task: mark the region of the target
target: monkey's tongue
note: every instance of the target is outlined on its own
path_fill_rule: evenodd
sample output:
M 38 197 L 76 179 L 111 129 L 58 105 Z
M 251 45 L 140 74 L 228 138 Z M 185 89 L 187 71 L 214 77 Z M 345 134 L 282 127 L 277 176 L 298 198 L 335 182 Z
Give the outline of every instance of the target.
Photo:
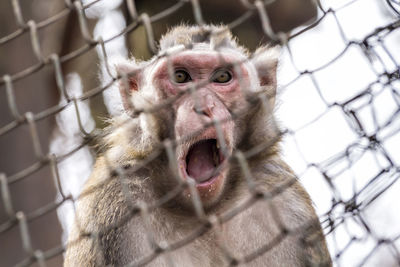
M 190 150 L 187 156 L 187 171 L 188 175 L 194 179 L 199 183 L 204 182 L 211 178 L 212 173 L 215 169 L 216 161 L 216 140 L 204 140 L 194 145 Z

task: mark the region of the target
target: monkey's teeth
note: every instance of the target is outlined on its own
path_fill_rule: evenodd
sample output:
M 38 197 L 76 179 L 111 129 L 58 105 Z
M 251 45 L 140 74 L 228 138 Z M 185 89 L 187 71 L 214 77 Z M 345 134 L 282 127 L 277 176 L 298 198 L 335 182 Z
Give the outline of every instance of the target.
M 217 139 L 216 145 L 217 149 L 220 149 L 220 145 Z
M 214 149 L 213 152 L 213 157 L 214 165 L 217 166 L 219 164 L 218 153 L 216 149 Z

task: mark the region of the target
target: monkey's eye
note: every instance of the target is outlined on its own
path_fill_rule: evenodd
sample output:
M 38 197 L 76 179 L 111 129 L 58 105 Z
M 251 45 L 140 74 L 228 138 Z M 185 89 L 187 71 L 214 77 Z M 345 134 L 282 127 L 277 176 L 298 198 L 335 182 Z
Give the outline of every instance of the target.
M 183 70 L 176 70 L 174 74 L 174 81 L 177 83 L 186 83 L 192 80 L 188 72 L 187 72 Z
M 225 83 L 229 82 L 232 78 L 232 76 L 230 72 L 226 70 L 218 70 L 213 76 L 212 81 L 218 83 Z

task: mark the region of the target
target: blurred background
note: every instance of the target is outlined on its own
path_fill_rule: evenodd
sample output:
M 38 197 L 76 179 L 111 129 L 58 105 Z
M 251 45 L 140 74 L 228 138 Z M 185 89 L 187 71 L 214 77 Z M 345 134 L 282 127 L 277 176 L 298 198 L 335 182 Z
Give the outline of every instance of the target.
M 199 22 L 228 24 L 241 43 L 251 50 L 264 43 L 283 43 L 281 61 L 278 72 L 278 93 L 277 116 L 285 135 L 282 146 L 282 154 L 311 195 L 327 237 L 329 248 L 336 266 L 400 266 L 400 217 L 399 206 L 400 144 L 399 123 L 400 101 L 400 2 L 396 0 L 320 0 L 287 0 L 263 1 L 269 21 L 262 21 L 253 1 L 237 0 L 205 0 L 197 1 L 149 0 L 145 1 L 99 0 L 76 1 L 48 0 L 14 0 L 0 2 L 0 266 L 61 266 L 67 233 L 74 217 L 74 201 L 90 173 L 96 152 L 96 140 L 90 137 L 106 126 L 105 118 L 121 113 L 121 102 L 108 67 L 121 58 L 133 57 L 145 60 L 153 56 L 148 42 L 156 41 L 172 26 L 182 23 L 194 24 Z M 143 13 L 150 17 L 151 31 L 143 26 Z

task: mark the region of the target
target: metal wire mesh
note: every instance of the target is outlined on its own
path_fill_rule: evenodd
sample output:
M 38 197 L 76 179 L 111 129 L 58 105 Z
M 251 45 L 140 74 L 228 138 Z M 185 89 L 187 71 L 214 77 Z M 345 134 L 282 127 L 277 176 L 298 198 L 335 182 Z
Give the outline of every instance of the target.
M 0 46 L 12 43 L 22 35 L 29 35 L 30 45 L 37 60 L 36 63 L 16 73 L 7 73 L 0 78 L 0 85 L 6 93 L 8 108 L 13 117 L 12 121 L 0 127 L 0 137 L 11 134 L 22 125 L 28 125 L 33 149 L 37 160 L 31 165 L 14 173 L 0 173 L 1 202 L 6 212 L 8 219 L 0 224 L 0 236 L 15 227 L 19 227 L 22 243 L 21 250 L 25 250 L 27 257 L 18 262 L 17 266 L 28 266 L 35 263 L 46 267 L 46 261 L 64 252 L 67 245 L 63 244 L 44 251 L 33 247 L 30 237 L 29 223 L 46 214 L 57 209 L 67 202 L 74 203 L 85 195 L 75 197 L 65 192 L 59 177 L 58 164 L 92 141 L 103 137 L 106 133 L 99 131 L 86 132 L 82 122 L 78 103 L 97 96 L 124 77 L 114 75 L 111 81 L 104 86 L 92 88 L 77 96 L 71 96 L 67 90 L 62 65 L 77 58 L 96 48 L 102 51 L 107 71 L 110 67 L 104 45 L 119 37 L 127 35 L 144 25 L 148 46 L 153 53 L 157 53 L 156 41 L 153 36 L 152 23 L 173 15 L 183 6 L 191 5 L 194 18 L 198 25 L 205 25 L 199 1 L 195 0 L 181 0 L 171 7 L 156 14 L 137 13 L 134 1 L 126 0 L 131 21 L 121 32 L 106 39 L 95 39 L 88 28 L 85 10 L 103 0 L 97 0 L 84 6 L 80 1 L 65 0 L 65 8 L 60 12 L 42 21 L 26 21 L 20 7 L 20 1 L 12 0 L 12 9 L 18 29 L 11 33 L 0 38 Z M 322 162 L 306 162 L 305 172 L 297 174 L 301 178 L 308 169 L 316 169 L 332 191 L 333 197 L 330 211 L 320 215 L 320 221 L 327 236 L 335 234 L 335 230 L 350 217 L 367 233 L 372 237 L 374 245 L 359 262 L 359 266 L 365 265 L 381 246 L 389 247 L 396 262 L 400 267 L 399 233 L 394 233 L 390 238 L 377 236 L 373 228 L 363 219 L 363 212 L 377 199 L 398 182 L 400 171 L 398 163 L 387 150 L 383 143 L 399 133 L 400 92 L 400 64 L 384 41 L 394 33 L 398 33 L 400 27 L 399 2 L 395 0 L 386 0 L 387 4 L 396 16 L 389 24 L 373 29 L 359 40 L 348 39 L 337 13 L 357 1 L 349 1 L 340 7 L 325 9 L 322 3 L 317 2 L 320 15 L 315 22 L 292 34 L 273 31 L 264 8 L 275 1 L 251 1 L 241 0 L 248 11 L 227 25 L 232 30 L 252 15 L 259 15 L 264 34 L 287 50 L 294 65 L 296 61 L 291 48 L 291 43 L 323 22 L 329 17 L 333 17 L 344 45 L 343 50 L 323 65 L 316 68 L 299 68 L 295 77 L 287 84 L 279 86 L 278 91 L 284 91 L 301 78 L 308 76 L 326 108 L 318 118 L 326 116 L 332 109 L 338 109 L 346 120 L 357 138 L 341 152 Z M 324 88 L 315 76 L 322 71 L 341 59 L 350 50 L 355 47 L 361 50 L 373 72 L 372 82 L 357 93 L 340 101 L 326 100 Z M 46 118 L 55 116 L 69 106 L 74 106 L 76 119 L 85 138 L 83 142 L 73 150 L 61 155 L 47 154 L 40 143 L 38 133 L 38 122 Z M 65 101 L 35 113 L 30 111 L 22 114 L 17 106 L 13 86 L 17 82 L 35 73 L 48 66 L 54 70 L 57 89 Z M 26 179 L 44 166 L 51 166 L 54 184 L 62 197 L 27 214 L 14 209 L 10 193 L 9 186 Z M 261 199 L 270 199 L 292 185 L 294 181 L 290 180 L 286 183 L 265 195 L 253 189 L 253 198 L 246 203 L 218 217 L 207 217 L 202 210 L 201 201 L 194 199 L 197 217 L 204 219 L 204 223 L 190 235 L 176 243 L 166 244 L 153 244 L 155 248 L 152 254 L 132 263 L 132 266 L 143 266 L 163 253 L 175 250 L 186 245 L 203 234 L 218 223 L 223 223 Z M 55 54 L 44 56 L 41 49 L 39 33 L 43 28 L 56 23 L 72 13 L 76 15 L 85 44 L 73 51 L 62 56 Z M 369 151 L 380 156 L 386 164 L 377 164 L 382 168 L 347 200 L 343 198 L 334 181 L 339 174 L 353 166 L 361 156 Z M 381 107 L 374 104 L 374 100 L 383 92 L 388 92 L 396 107 L 383 123 L 375 119 L 373 130 L 368 130 L 360 115 L 362 109 L 369 106 L 374 118 Z M 115 224 L 109 225 L 109 229 L 118 227 L 134 216 L 144 217 L 189 186 L 194 193 L 193 184 L 187 183 L 152 203 L 132 203 L 132 212 Z M 240 258 L 227 254 L 228 261 L 233 265 L 247 263 L 270 250 L 292 231 L 283 231 L 277 237 L 250 254 Z M 251 174 L 246 159 L 264 149 L 268 144 L 261 144 L 250 151 L 235 151 L 234 155 L 240 164 L 246 179 L 252 181 Z M 342 256 L 353 243 L 364 243 L 365 239 L 350 231 L 348 244 L 338 244 L 336 249 L 331 251 L 333 262 L 339 265 Z M 180 140 L 170 140 L 161 144 L 155 151 L 143 160 L 141 164 L 146 164 L 163 151 L 177 145 Z M 297 132 L 317 122 L 317 118 L 295 129 L 284 128 L 277 135 L 296 139 Z M 129 166 L 125 169 L 113 169 L 110 165 L 110 179 L 118 179 L 126 173 L 136 171 Z M 150 110 L 135 110 L 136 115 L 157 110 L 161 106 L 157 106 Z M 102 233 L 86 233 L 91 239 Z M 169 100 L 162 105 L 171 105 L 174 100 Z M 346 166 L 337 169 L 344 161 Z M 151 230 L 146 234 L 151 238 Z M 217 130 L 219 122 L 215 122 Z M 301 227 L 293 231 L 301 231 Z M 383 56 L 389 60 L 382 60 Z

